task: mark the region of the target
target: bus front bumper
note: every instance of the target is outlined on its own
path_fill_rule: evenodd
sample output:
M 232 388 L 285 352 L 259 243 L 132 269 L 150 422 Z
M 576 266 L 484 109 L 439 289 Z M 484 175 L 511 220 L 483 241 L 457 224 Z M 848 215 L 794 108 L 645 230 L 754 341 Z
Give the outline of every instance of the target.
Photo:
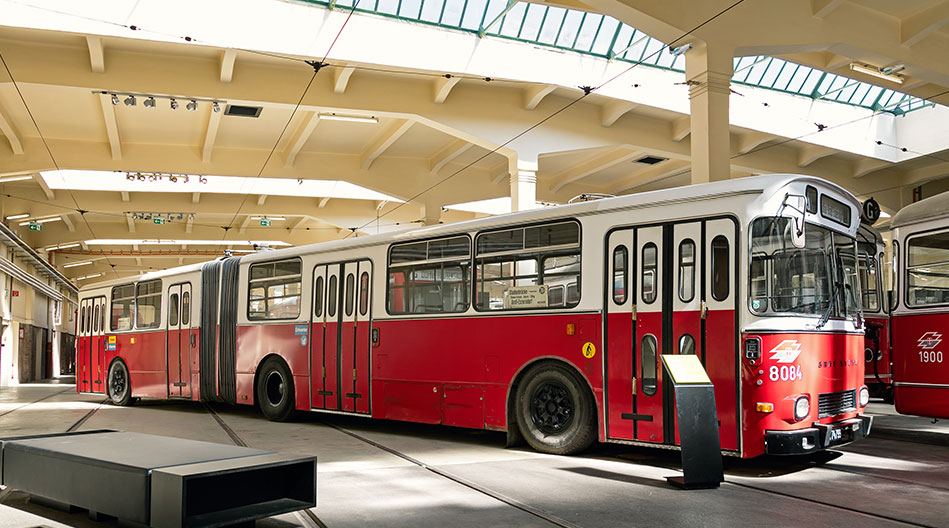
M 869 434 L 873 417 L 862 415 L 853 418 L 829 424 L 821 424 L 815 423 L 813 427 L 790 431 L 775 431 L 769 430 L 765 432 L 765 452 L 769 454 L 782 455 L 805 454 L 836 446 L 842 445 L 862 439 Z

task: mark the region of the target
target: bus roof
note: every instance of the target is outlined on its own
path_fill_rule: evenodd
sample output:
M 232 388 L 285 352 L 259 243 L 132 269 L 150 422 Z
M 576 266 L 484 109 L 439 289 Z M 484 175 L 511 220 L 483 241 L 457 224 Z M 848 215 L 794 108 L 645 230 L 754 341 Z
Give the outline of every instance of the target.
M 949 217 L 949 191 L 947 191 L 906 206 L 894 215 L 891 225 L 894 228 L 940 218 Z
M 724 181 L 692 185 L 559 206 L 535 209 L 446 224 L 408 228 L 404 230 L 311 244 L 241 256 L 242 262 L 253 262 L 294 257 L 319 251 L 330 251 L 441 236 L 506 226 L 547 220 L 551 218 L 583 216 L 597 212 L 640 206 L 650 206 L 673 203 L 697 199 L 723 197 L 738 194 L 760 194 L 775 190 L 793 181 L 810 181 L 832 189 L 847 197 L 859 208 L 859 203 L 847 190 L 832 182 L 811 176 L 792 174 L 769 174 Z M 202 264 L 194 264 L 146 274 L 101 282 L 82 288 L 88 290 L 119 284 L 152 279 L 199 270 Z

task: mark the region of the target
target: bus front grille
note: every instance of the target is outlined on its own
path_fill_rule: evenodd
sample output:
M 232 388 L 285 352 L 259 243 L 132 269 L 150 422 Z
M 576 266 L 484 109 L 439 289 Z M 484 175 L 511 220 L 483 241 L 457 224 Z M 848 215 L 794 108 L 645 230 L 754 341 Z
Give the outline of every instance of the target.
M 818 404 L 819 418 L 834 416 L 856 410 L 856 390 L 847 390 L 838 392 L 820 394 Z

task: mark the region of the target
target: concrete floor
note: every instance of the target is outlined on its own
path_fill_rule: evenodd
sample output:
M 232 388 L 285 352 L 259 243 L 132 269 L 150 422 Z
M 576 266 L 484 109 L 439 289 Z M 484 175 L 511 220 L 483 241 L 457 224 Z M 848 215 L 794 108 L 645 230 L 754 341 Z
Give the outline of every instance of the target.
M 214 411 L 241 441 L 252 447 L 318 456 L 318 507 L 312 511 L 319 520 L 300 514 L 289 514 L 257 522 L 259 527 L 287 528 L 291 527 L 434 526 L 471 527 L 512 526 L 823 526 L 949 526 L 949 427 L 924 419 L 894 415 L 891 405 L 871 404 L 871 410 L 880 416 L 869 439 L 838 450 L 805 458 L 726 459 L 726 482 L 716 490 L 681 491 L 669 486 L 663 477 L 679 474 L 678 452 L 613 445 L 596 446 L 582 456 L 564 457 L 539 454 L 527 448 L 503 449 L 504 434 L 490 432 L 361 419 L 335 415 L 304 414 L 292 423 L 270 423 L 251 407 L 214 406 Z M 105 404 L 102 397 L 76 394 L 70 385 L 37 384 L 0 389 L 0 436 L 108 428 L 230 444 L 236 442 L 202 403 L 145 401 L 126 409 Z M 31 503 L 22 491 L 7 489 L 0 492 L 0 527 L 61 526 L 110 527 L 116 522 L 93 523 L 82 513 L 68 514 Z

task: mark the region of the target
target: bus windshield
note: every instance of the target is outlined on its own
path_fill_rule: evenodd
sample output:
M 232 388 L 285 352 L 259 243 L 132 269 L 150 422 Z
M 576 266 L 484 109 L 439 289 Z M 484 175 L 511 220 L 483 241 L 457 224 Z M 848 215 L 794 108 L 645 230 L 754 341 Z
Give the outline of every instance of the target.
M 830 317 L 858 316 L 860 309 L 860 296 L 855 239 L 814 224 L 807 224 L 804 247 L 795 247 L 792 242 L 793 221 L 789 218 L 756 218 L 751 227 L 751 262 L 750 275 L 751 310 L 760 314 L 797 314 Z

